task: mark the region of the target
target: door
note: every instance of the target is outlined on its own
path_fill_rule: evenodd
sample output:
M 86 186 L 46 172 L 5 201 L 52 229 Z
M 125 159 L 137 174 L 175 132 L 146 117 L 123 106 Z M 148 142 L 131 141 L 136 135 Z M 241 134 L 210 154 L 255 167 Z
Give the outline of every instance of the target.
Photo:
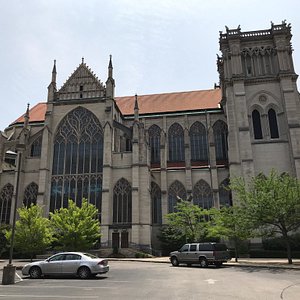
M 43 274 L 60 274 L 62 270 L 62 263 L 64 259 L 65 255 L 63 254 L 59 254 L 54 256 L 49 259 L 43 264 L 42 269 Z
M 78 269 L 80 265 L 81 260 L 81 256 L 77 254 L 67 254 L 66 253 L 65 258 L 62 263 L 62 273 L 65 274 L 76 274 Z
M 128 238 L 128 232 L 122 232 L 121 235 L 121 248 L 127 248 L 129 247 Z
M 113 249 L 118 248 L 119 248 L 119 232 L 113 232 L 112 235 L 112 247 Z

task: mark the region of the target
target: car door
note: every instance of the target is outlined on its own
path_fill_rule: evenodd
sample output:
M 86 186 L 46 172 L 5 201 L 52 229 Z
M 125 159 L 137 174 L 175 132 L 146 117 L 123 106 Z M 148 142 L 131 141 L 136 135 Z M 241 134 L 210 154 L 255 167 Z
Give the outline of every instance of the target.
M 77 254 L 65 254 L 65 258 L 62 263 L 62 273 L 65 274 L 76 274 L 80 264 L 82 258 L 81 255 Z
M 64 259 L 64 254 L 59 254 L 55 255 L 46 260 L 46 261 L 43 265 L 42 270 L 43 274 L 47 275 L 56 274 L 60 274 L 62 269 L 62 263 Z
M 196 244 L 190 244 L 188 257 L 188 261 L 191 263 L 198 263 L 199 259 L 198 258 L 198 245 Z
M 177 257 L 180 263 L 183 263 L 188 261 L 189 248 L 189 244 L 186 244 L 182 246 L 178 253 L 178 256 Z

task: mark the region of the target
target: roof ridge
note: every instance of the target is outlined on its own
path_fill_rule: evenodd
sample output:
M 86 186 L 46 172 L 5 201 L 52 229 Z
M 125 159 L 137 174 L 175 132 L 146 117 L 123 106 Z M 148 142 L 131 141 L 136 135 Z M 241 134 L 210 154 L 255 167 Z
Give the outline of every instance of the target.
M 218 90 L 220 89 L 216 89 L 212 88 L 212 89 L 197 90 L 185 91 L 169 92 L 162 93 L 146 94 L 141 95 L 137 94 L 138 97 L 147 96 L 161 95 L 174 94 L 180 94 L 196 92 L 207 91 L 211 91 Z M 120 98 L 133 97 L 136 95 L 129 95 L 125 96 L 117 96 L 114 98 Z

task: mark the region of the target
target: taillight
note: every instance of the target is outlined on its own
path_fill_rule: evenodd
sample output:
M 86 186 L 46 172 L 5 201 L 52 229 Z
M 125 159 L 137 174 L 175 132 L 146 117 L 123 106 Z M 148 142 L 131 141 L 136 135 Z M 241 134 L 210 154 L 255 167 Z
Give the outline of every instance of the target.
M 98 265 L 107 266 L 107 262 L 108 264 L 107 260 L 102 260 L 98 262 Z

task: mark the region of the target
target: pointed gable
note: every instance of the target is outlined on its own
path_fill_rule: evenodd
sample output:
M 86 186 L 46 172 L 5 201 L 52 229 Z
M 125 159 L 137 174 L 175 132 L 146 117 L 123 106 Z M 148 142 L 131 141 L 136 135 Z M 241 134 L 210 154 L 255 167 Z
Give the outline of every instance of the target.
M 105 97 L 105 87 L 104 85 L 91 70 L 83 61 L 79 66 L 73 73 L 59 90 L 56 98 L 57 101 L 64 100 L 81 99 Z

